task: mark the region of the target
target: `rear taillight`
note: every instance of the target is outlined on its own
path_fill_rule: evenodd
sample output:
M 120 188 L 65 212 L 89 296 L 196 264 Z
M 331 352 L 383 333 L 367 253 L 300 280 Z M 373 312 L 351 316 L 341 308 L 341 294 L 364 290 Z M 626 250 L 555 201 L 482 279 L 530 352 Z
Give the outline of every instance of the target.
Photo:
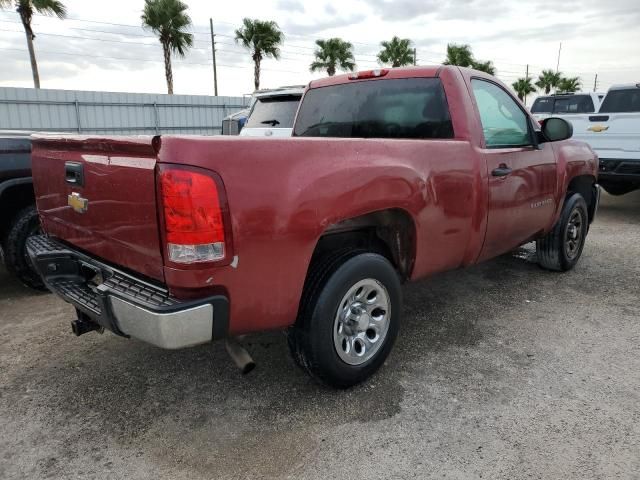
M 165 240 L 167 247 L 168 260 L 175 263 L 186 264 L 217 261 L 225 258 L 225 230 L 223 204 L 221 200 L 221 187 L 211 175 L 198 171 L 180 168 L 161 168 L 159 175 L 159 184 L 164 220 Z

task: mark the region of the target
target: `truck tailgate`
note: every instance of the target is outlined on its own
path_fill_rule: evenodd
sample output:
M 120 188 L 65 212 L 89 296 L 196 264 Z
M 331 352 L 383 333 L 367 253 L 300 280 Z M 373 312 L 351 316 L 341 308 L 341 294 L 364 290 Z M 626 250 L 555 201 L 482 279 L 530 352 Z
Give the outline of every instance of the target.
M 163 264 L 156 206 L 155 172 L 156 154 L 152 144 L 154 137 L 105 137 L 95 138 L 76 136 L 42 136 L 33 136 L 32 155 L 32 168 L 37 206 L 45 229 L 49 234 L 116 265 L 130 269 L 157 280 L 163 280 Z
M 574 128 L 573 138 L 587 142 L 596 152 L 600 158 L 626 160 L 624 159 L 640 160 L 640 113 L 598 113 L 582 116 L 571 120 Z

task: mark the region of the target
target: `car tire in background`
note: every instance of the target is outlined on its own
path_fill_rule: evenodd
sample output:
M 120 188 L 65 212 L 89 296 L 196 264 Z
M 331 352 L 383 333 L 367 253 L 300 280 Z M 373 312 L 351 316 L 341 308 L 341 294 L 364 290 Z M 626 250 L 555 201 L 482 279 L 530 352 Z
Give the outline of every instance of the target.
M 536 241 L 538 261 L 543 268 L 556 271 L 566 271 L 572 269 L 576 264 L 581 256 L 589 226 L 589 220 L 587 206 L 583 197 L 578 193 L 569 193 L 565 200 L 560 217 L 553 229 L 543 238 Z
M 2 241 L 3 255 L 3 259 L 8 271 L 16 276 L 21 282 L 27 286 L 37 290 L 46 291 L 46 288 L 40 276 L 33 268 L 26 252 L 26 242 L 28 237 L 40 233 L 41 229 L 38 215 L 35 206 L 31 205 L 19 211 L 13 219 Z
M 398 333 L 402 304 L 400 279 L 392 264 L 382 255 L 361 250 L 339 252 L 313 262 L 306 281 L 296 324 L 289 331 L 289 346 L 296 362 L 313 377 L 323 383 L 336 388 L 348 388 L 365 380 L 378 370 L 384 362 L 392 348 Z

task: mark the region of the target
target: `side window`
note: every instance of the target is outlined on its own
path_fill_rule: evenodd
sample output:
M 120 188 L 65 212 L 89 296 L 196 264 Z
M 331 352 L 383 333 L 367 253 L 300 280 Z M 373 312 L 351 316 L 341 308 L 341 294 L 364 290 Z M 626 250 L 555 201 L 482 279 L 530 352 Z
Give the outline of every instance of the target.
M 554 113 L 564 113 L 568 114 L 585 113 L 591 113 L 595 111 L 594 106 L 590 96 L 584 95 L 575 95 L 575 96 L 559 98 L 555 101 Z
M 486 146 L 490 148 L 526 146 L 531 144 L 528 119 L 526 115 L 512 98 L 500 87 L 492 83 L 474 78 L 471 83 L 473 91 L 479 110 Z

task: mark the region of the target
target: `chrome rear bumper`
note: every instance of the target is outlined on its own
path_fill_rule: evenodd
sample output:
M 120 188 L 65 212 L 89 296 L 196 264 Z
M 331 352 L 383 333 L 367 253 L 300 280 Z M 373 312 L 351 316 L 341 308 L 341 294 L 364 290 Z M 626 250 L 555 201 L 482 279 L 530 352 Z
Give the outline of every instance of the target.
M 226 336 L 228 324 L 228 299 L 221 295 L 214 296 L 195 301 L 183 302 L 172 297 L 163 287 L 131 275 L 71 248 L 56 240 L 45 236 L 33 236 L 27 242 L 27 251 L 35 267 L 50 290 L 75 307 L 84 318 L 121 336 L 132 337 L 165 349 L 178 349 L 208 342 Z

